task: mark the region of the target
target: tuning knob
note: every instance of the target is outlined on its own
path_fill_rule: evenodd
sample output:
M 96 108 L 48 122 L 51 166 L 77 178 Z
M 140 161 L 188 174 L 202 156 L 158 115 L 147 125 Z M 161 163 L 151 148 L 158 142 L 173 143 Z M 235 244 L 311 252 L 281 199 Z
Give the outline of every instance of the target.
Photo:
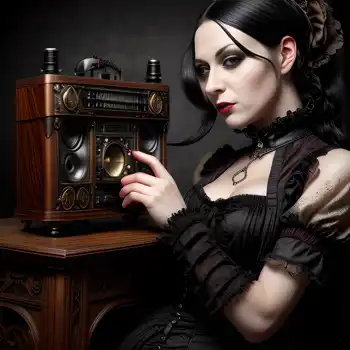
M 62 71 L 58 68 L 58 59 L 59 53 L 57 49 L 55 48 L 46 48 L 44 52 L 44 62 L 42 67 L 41 72 L 45 74 L 58 74 Z
M 162 79 L 161 72 L 160 64 L 159 60 L 153 58 L 148 61 L 146 72 L 146 76 L 145 80 L 146 82 L 155 83 L 160 83 Z

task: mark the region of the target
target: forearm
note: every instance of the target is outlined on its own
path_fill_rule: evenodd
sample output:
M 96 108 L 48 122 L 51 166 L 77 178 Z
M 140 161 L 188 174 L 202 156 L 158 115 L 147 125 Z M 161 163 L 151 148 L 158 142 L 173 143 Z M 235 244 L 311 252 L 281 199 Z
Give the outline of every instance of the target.
M 272 286 L 264 287 L 264 281 L 260 281 L 264 277 L 260 277 L 255 281 L 240 295 L 232 299 L 224 309 L 225 315 L 231 323 L 244 337 L 248 341 L 252 343 L 258 343 L 264 341 L 269 338 L 281 327 L 299 299 L 303 289 L 299 288 L 297 291 L 293 291 L 300 285 L 295 282 L 294 278 L 286 272 L 282 270 L 270 271 L 269 273 L 283 274 L 288 284 L 282 290 L 281 296 Z M 298 278 L 306 279 L 304 275 Z M 286 299 L 288 302 L 286 305 Z
M 186 217 L 185 210 L 182 215 L 177 215 L 171 224 L 172 244 L 175 256 L 184 264 L 186 272 L 191 275 L 197 285 L 196 292 L 204 298 L 204 302 L 210 314 L 223 312 L 237 330 L 250 342 L 260 342 L 267 338 L 276 331 L 292 309 L 297 299 L 296 294 L 300 290 L 298 281 L 282 269 L 272 268 L 266 265 L 259 275 L 244 269 L 222 251 L 218 244 L 210 238 L 209 230 L 205 223 L 205 218 L 198 214 L 189 214 L 192 220 Z
M 273 328 L 275 321 L 274 315 L 271 313 L 271 309 L 267 306 L 268 302 L 268 295 L 259 281 L 254 281 L 242 294 L 234 297 L 224 309 L 224 314 L 231 323 L 244 337 L 247 340 L 254 343 L 259 342 L 268 336 L 269 331 Z

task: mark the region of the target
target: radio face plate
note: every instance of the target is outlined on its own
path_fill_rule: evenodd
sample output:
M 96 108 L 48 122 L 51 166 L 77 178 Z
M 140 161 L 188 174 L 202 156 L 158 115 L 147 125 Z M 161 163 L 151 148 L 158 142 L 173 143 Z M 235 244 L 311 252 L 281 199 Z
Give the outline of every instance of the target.
M 115 87 L 115 88 L 67 84 L 53 84 L 54 100 L 54 108 L 55 114 L 102 115 L 115 115 L 115 113 L 129 113 L 130 116 L 168 118 L 169 109 L 168 102 L 168 93 L 163 91 L 153 91 L 149 89 Z

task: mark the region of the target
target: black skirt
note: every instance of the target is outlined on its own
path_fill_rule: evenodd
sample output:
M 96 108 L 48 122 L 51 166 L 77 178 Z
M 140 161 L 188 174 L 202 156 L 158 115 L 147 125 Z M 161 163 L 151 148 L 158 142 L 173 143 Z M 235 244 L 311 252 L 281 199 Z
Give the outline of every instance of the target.
M 118 350 L 154 350 L 177 349 L 200 350 L 232 350 L 232 343 L 229 344 L 219 337 L 214 336 L 211 332 L 209 327 L 203 323 L 199 322 L 191 314 L 176 306 L 167 306 L 157 311 L 149 317 L 125 338 Z

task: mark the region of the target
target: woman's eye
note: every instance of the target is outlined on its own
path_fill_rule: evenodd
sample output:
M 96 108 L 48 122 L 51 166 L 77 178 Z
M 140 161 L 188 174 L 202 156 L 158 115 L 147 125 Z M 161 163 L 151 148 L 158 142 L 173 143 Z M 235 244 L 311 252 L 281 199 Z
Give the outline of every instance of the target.
M 197 66 L 196 69 L 196 73 L 198 77 L 202 77 L 204 76 L 209 72 L 209 68 L 205 66 Z
M 223 60 L 223 66 L 227 68 L 231 68 L 235 67 L 240 63 L 241 59 L 239 57 L 235 56 L 231 56 L 226 58 Z

